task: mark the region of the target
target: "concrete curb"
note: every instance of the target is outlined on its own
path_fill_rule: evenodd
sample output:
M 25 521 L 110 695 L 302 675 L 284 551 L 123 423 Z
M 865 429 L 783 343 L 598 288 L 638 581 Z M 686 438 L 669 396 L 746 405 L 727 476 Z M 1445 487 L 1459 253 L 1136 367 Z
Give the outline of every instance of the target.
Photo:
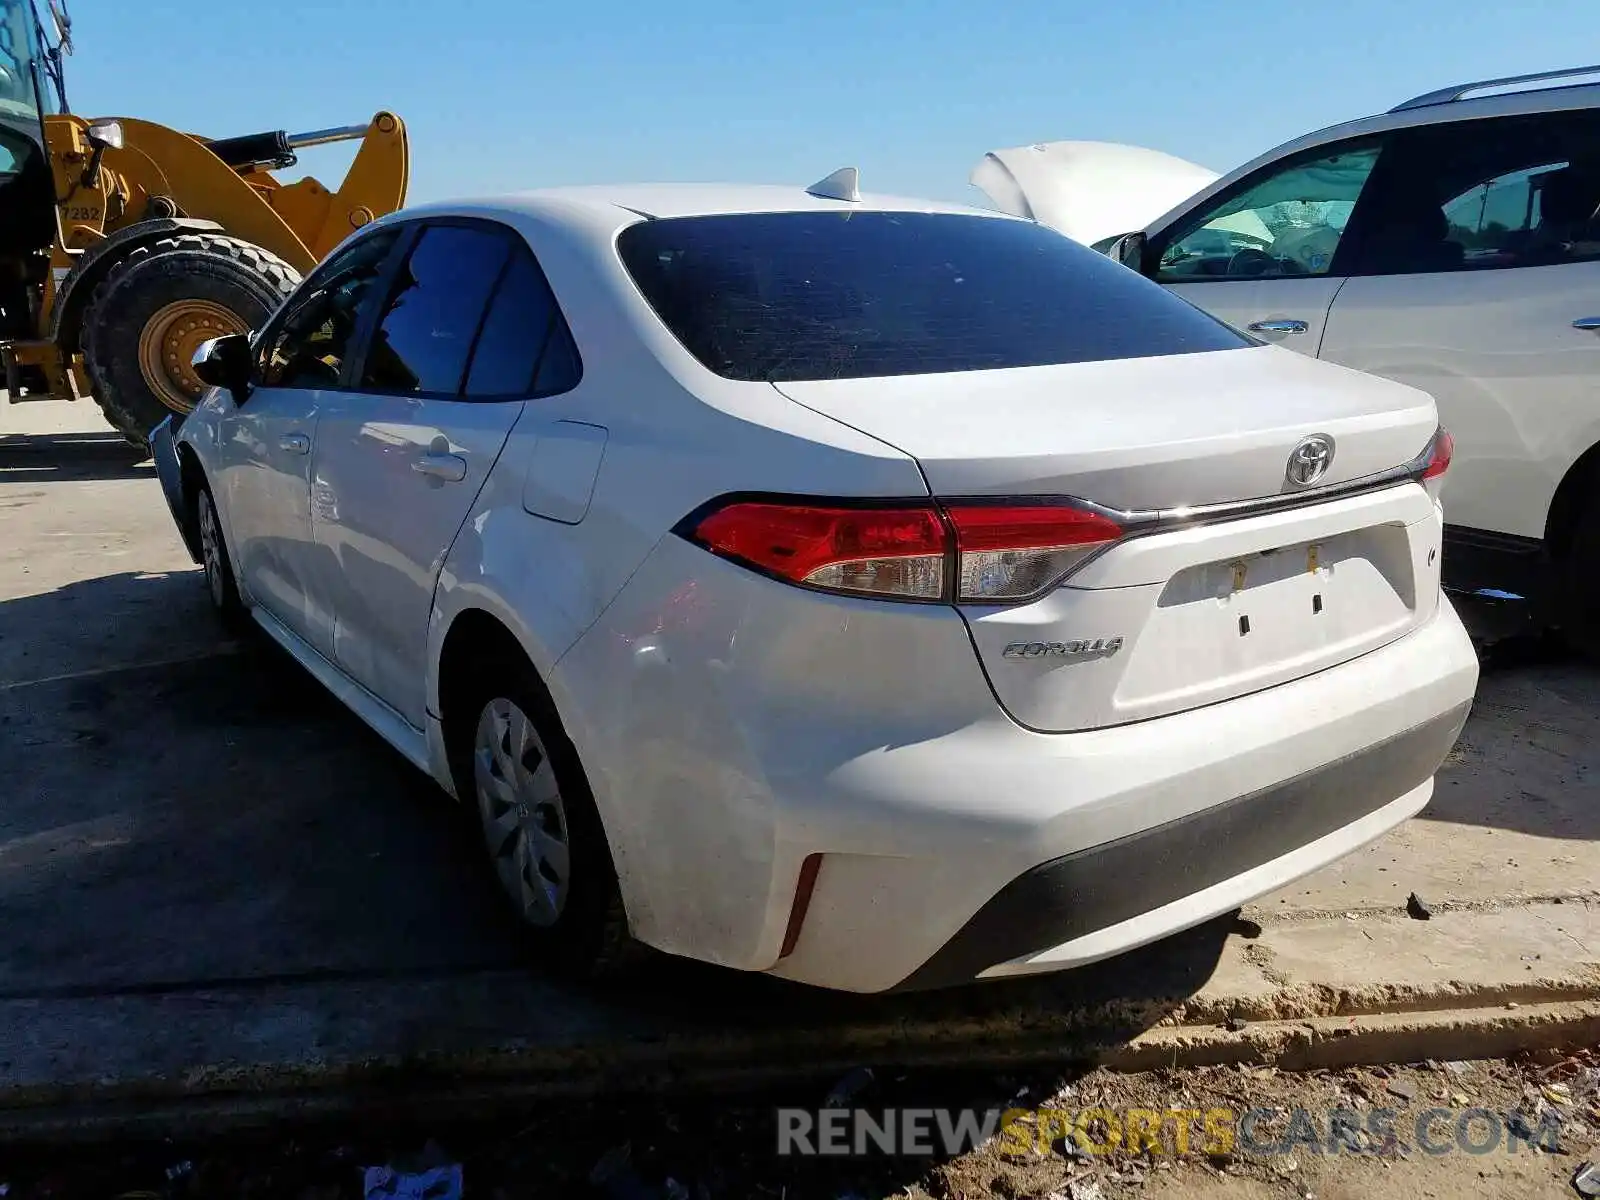
M 1174 1066 L 1233 1065 L 1270 1065 L 1289 1070 L 1327 1069 L 1347 1066 L 1495 1058 L 1525 1051 L 1571 1049 L 1600 1044 L 1600 1000 L 1418 1012 L 1381 1013 L 1251 1023 L 1236 1032 L 1218 1026 L 1183 1026 L 1157 1030 L 1106 1052 L 1099 1061 L 1115 1070 L 1144 1071 Z
M 1094 1061 L 1123 1071 L 1242 1062 L 1300 1068 L 1479 1057 L 1600 1043 L 1600 911 L 1594 903 L 1572 902 L 1442 914 L 1425 923 L 1394 916 L 1267 924 L 1257 939 L 1191 937 L 1056 979 L 912 997 L 835 997 L 690 969 L 662 981 L 679 1002 L 577 998 L 555 985 L 515 971 L 221 987 L 207 990 L 0 1000 L 0 1138 L 53 1139 L 205 1131 L 283 1120 L 441 1111 L 549 1097 L 777 1086 L 832 1076 L 852 1066 L 977 1068 Z M 1198 948 L 1207 973 L 1196 983 L 1179 968 Z

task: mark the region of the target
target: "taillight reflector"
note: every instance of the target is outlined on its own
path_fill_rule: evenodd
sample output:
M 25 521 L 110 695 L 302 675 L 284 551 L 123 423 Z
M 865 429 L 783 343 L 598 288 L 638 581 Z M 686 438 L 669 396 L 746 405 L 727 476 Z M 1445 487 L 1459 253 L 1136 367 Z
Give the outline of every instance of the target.
M 1017 602 L 1046 592 L 1099 549 L 1122 537 L 1119 523 L 1096 512 L 1065 505 L 999 503 L 921 504 L 879 508 L 809 502 L 735 501 L 712 511 L 689 531 L 691 538 L 711 551 L 791 582 L 834 592 L 891 598 L 979 603 Z M 956 578 L 947 580 L 946 565 L 954 559 Z
M 1453 456 L 1454 443 L 1452 435 L 1441 425 L 1430 444 L 1427 461 L 1420 476 L 1424 481 L 1433 479 L 1443 475 L 1449 469 Z

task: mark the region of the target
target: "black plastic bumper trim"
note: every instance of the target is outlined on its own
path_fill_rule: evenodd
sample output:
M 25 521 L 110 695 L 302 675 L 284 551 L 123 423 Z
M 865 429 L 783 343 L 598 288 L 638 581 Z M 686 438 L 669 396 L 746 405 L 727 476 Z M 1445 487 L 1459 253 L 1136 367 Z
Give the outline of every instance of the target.
M 981 908 L 951 940 L 894 990 L 924 990 L 970 982 L 990 967 L 1036 953 L 1120 923 L 1251 870 L 1332 833 L 1392 802 L 1431 778 L 1454 745 L 1471 708 L 1470 702 L 1369 748 L 1272 787 L 1222 803 L 1153 828 L 1041 864 L 1013 880 Z

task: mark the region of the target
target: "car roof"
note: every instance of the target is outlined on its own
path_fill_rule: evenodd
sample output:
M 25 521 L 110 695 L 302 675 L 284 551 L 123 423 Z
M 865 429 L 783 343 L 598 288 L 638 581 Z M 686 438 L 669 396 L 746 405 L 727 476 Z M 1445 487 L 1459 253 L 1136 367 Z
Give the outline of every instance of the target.
M 865 193 L 855 202 L 818 197 L 797 186 L 720 183 L 631 183 L 557 187 L 408 207 L 383 219 L 387 222 L 445 215 L 516 215 L 611 228 L 643 219 L 784 212 L 861 212 L 870 211 L 948 213 L 1012 220 L 997 211 L 921 198 Z
M 1242 178 L 1276 161 L 1316 148 L 1366 136 L 1406 129 L 1492 118 L 1600 108 L 1600 82 L 1542 88 L 1396 107 L 1386 112 L 1344 122 L 1302 135 L 1283 143 L 1232 170 L 1151 222 L 1146 228 L 1155 231 L 1209 197 L 1225 191 Z

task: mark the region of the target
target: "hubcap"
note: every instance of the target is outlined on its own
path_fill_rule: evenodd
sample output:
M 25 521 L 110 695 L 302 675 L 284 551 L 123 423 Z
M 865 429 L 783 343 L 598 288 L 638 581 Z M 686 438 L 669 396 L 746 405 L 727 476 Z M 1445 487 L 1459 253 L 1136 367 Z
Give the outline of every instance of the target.
M 201 491 L 197 505 L 203 567 L 213 601 L 219 609 L 224 603 L 221 541 L 214 510 L 209 494 Z
M 569 893 L 571 872 L 567 818 L 555 773 L 544 746 L 528 717 L 515 702 L 500 697 L 487 704 L 480 717 L 474 743 L 474 779 L 483 832 L 502 887 L 516 904 L 524 919 L 535 926 L 549 927 L 558 921 Z
M 139 344 L 139 364 L 145 383 L 165 406 L 179 413 L 190 413 L 206 387 L 195 373 L 192 364 L 193 355 L 205 340 L 230 334 L 247 332 L 247 326 L 239 316 L 223 305 L 207 300 L 183 300 L 168 304 L 155 313 L 143 328 Z

